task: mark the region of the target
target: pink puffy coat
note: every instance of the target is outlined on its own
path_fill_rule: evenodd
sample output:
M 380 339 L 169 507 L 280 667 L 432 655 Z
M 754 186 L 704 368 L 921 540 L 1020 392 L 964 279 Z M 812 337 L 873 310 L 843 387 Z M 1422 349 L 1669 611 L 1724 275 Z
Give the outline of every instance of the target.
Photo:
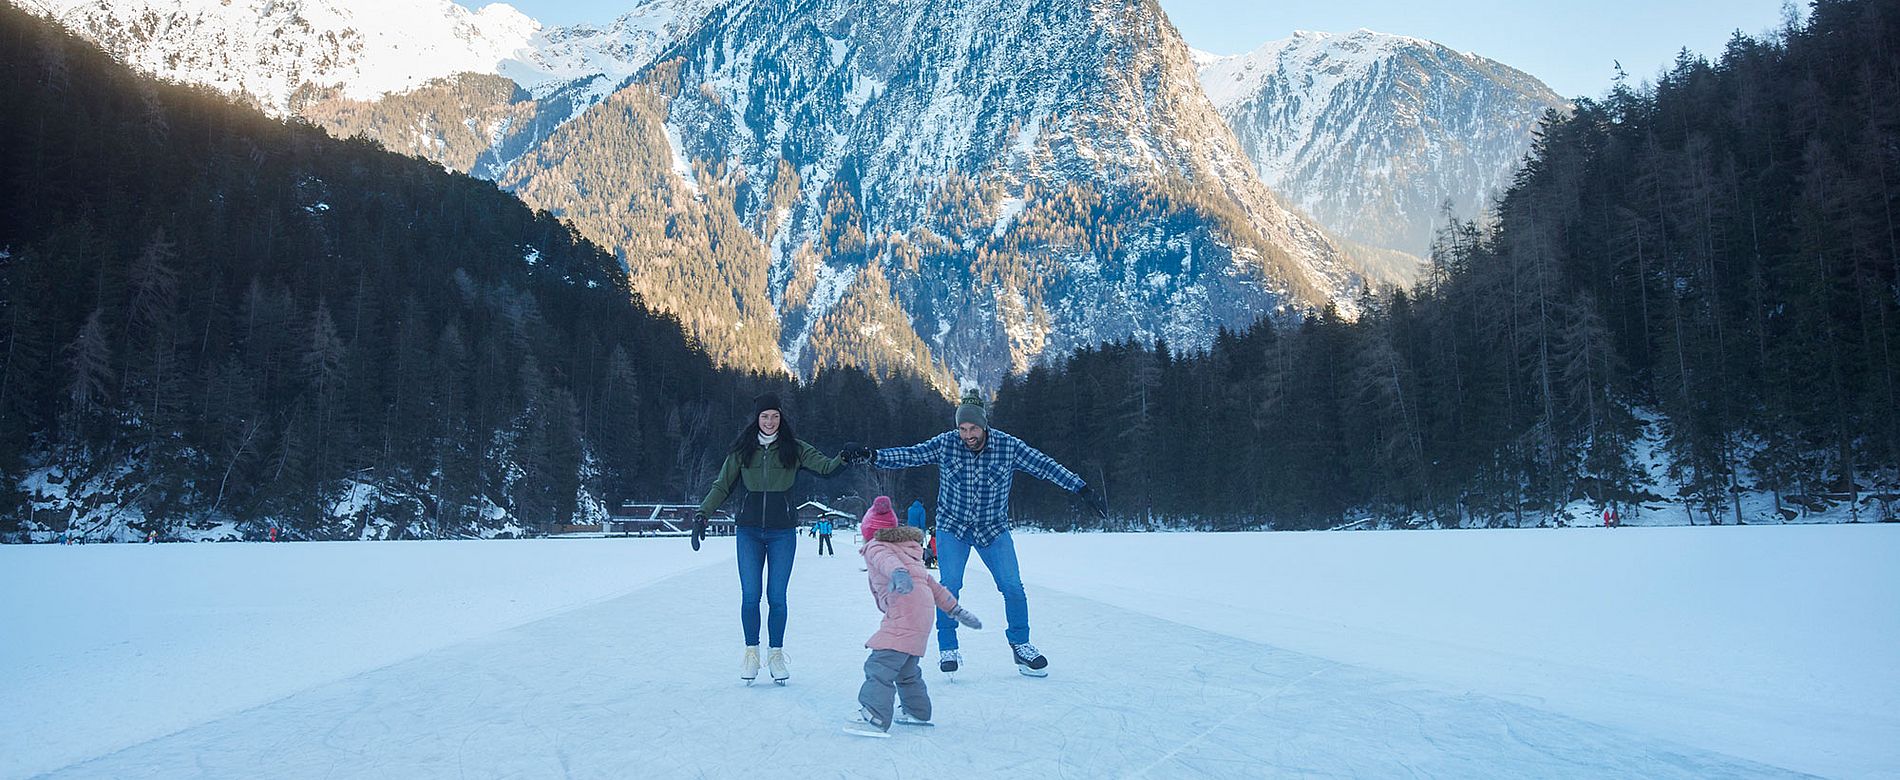
M 957 600 L 927 572 L 922 560 L 923 529 L 906 526 L 879 530 L 860 550 L 866 561 L 869 587 L 878 607 L 884 614 L 879 630 L 865 643 L 866 648 L 892 650 L 915 656 L 924 656 L 937 609 L 949 612 L 957 608 Z M 913 582 L 913 590 L 907 594 L 897 594 L 890 591 L 891 574 L 899 568 L 907 570 Z

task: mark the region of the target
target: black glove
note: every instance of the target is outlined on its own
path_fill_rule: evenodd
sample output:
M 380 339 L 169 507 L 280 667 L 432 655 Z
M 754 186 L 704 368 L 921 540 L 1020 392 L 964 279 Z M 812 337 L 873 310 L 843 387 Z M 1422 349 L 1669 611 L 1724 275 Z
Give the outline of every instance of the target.
M 1099 519 L 1107 519 L 1108 513 L 1106 506 L 1099 494 L 1089 485 L 1085 484 L 1075 493 Z
M 691 536 L 691 545 L 693 550 L 697 551 L 701 548 L 702 540 L 706 537 L 708 529 L 708 523 L 705 514 L 696 513 L 693 520 Z
M 852 465 L 865 465 L 872 464 L 875 459 L 875 450 L 860 446 L 847 446 L 847 448 L 841 451 L 839 456 L 846 463 Z

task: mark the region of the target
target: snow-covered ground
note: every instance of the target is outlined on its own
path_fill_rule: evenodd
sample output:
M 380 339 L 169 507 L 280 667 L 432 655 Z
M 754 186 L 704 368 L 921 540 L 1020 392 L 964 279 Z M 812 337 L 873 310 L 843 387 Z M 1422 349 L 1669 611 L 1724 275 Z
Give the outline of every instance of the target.
M 1019 535 L 1037 642 L 1053 660 L 1049 679 L 1020 678 L 1006 661 L 1001 601 L 974 560 L 965 600 L 990 629 L 965 636 L 966 670 L 953 681 L 927 672 L 939 726 L 873 741 L 841 734 L 876 617 L 846 534 L 837 558 L 817 557 L 804 539 L 791 589 L 790 686 L 741 686 L 731 540 L 695 554 L 679 539 L 279 544 L 0 546 L 0 777 L 627 776 L 1377 776 L 1900 776 L 1900 609 L 1900 526 L 1823 526 L 1257 534 Z

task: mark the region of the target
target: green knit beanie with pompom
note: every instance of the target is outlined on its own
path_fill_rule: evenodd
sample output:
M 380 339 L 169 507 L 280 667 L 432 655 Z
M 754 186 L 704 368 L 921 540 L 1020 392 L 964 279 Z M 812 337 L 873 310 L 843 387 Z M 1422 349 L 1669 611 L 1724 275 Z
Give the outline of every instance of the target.
M 967 422 L 986 429 L 989 427 L 984 401 L 976 391 L 972 389 L 966 391 L 955 413 L 955 424 L 959 426 Z

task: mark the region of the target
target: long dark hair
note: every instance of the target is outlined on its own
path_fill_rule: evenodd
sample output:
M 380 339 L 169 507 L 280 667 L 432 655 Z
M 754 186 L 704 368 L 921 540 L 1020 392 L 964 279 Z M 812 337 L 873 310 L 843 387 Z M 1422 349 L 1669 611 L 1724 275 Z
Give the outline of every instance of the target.
M 777 452 L 782 466 L 789 469 L 797 468 L 799 461 L 799 446 L 789 418 L 781 409 L 781 422 L 777 433 L 779 448 Z M 755 411 L 750 421 L 734 440 L 729 451 L 739 457 L 739 461 L 742 465 L 750 462 L 755 451 L 761 448 L 758 439 L 761 433 Z

